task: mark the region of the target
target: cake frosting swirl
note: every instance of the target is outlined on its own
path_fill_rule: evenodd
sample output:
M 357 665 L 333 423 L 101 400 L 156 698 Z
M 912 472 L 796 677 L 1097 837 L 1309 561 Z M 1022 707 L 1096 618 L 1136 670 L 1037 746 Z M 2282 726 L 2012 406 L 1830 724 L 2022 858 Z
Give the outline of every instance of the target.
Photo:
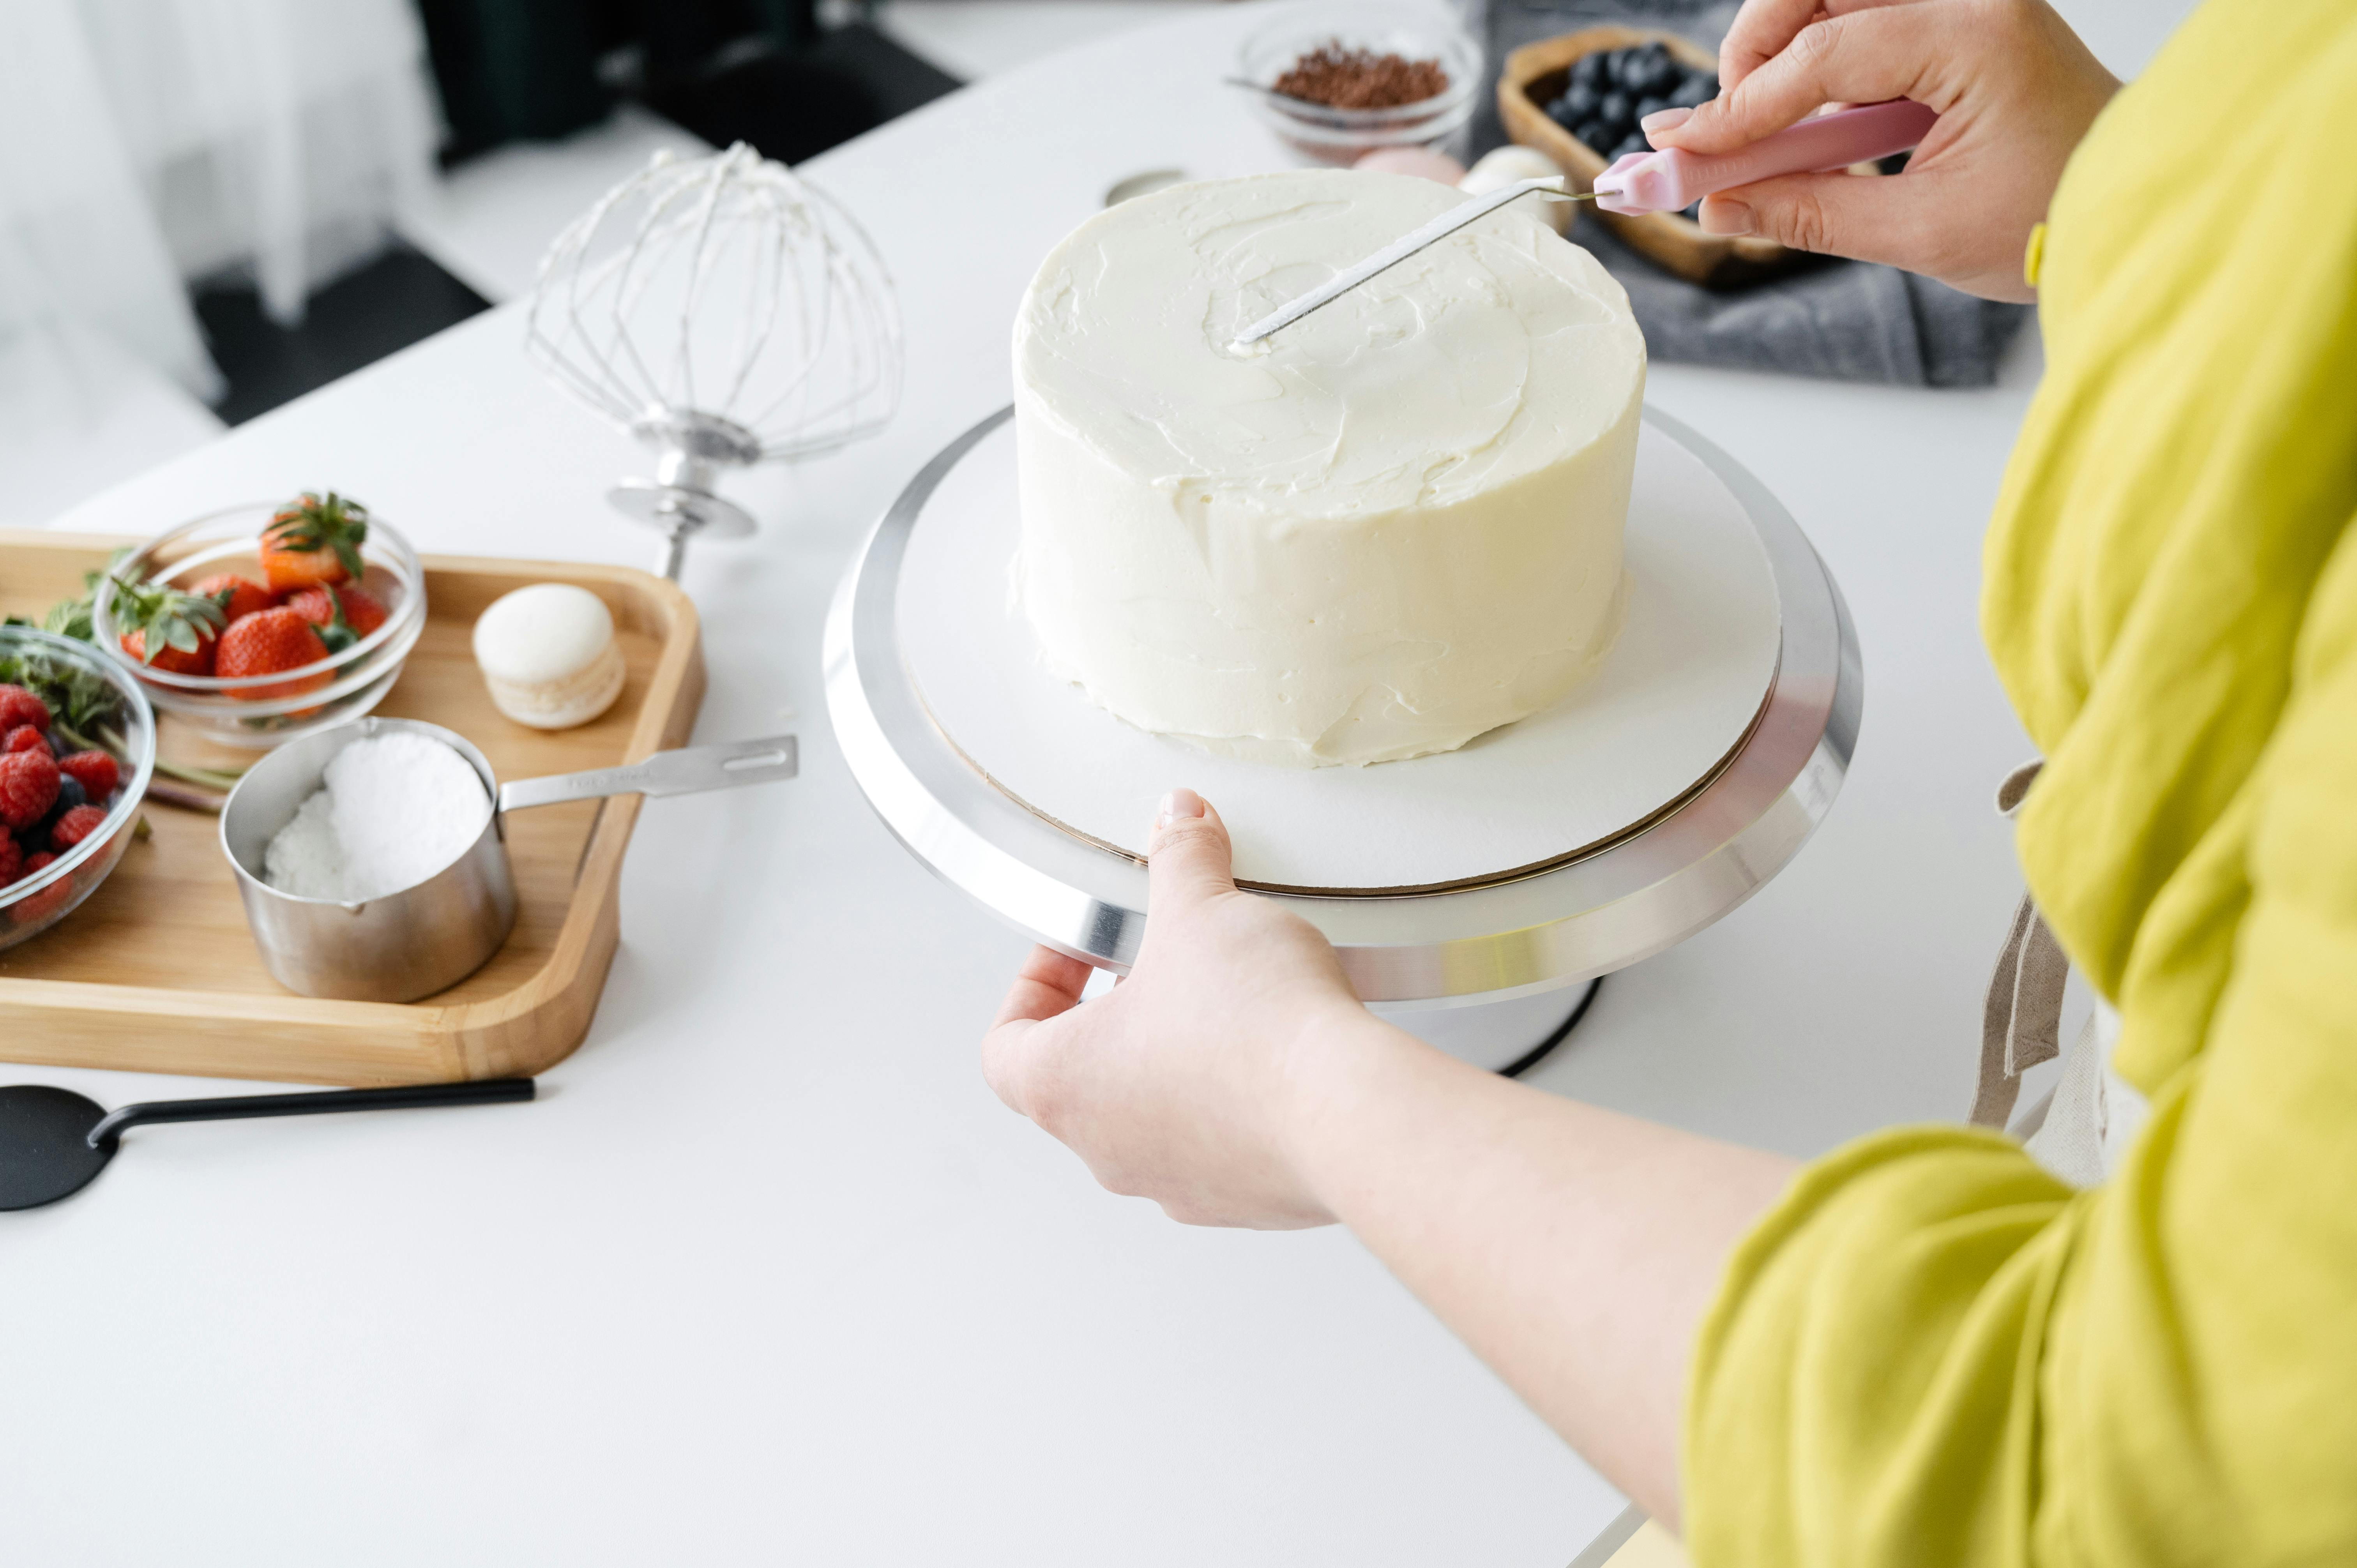
M 1435 182 L 1365 172 L 1313 170 L 1180 186 L 1114 207 L 1084 222 L 1044 261 L 1017 313 L 1014 346 L 1021 533 L 1016 586 L 1049 667 L 1128 723 L 1255 759 L 1297 765 L 1378 762 L 1451 748 L 1558 700 L 1602 659 L 1617 628 L 1625 522 L 1644 375 L 1644 345 L 1621 290 L 1588 254 L 1512 208 L 1485 218 L 1248 349 L 1232 343 L 1240 328 L 1463 199 Z

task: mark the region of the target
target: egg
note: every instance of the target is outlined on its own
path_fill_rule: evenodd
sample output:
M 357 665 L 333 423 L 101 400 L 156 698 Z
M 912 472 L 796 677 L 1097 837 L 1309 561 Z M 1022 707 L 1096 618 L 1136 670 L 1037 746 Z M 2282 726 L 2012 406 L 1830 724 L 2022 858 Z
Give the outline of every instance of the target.
M 1462 164 L 1445 154 L 1415 145 L 1374 148 L 1355 160 L 1354 168 L 1397 174 L 1430 179 L 1446 184 L 1457 184 L 1467 173 Z
M 1561 177 L 1564 171 L 1548 156 L 1534 148 L 1507 145 L 1487 153 L 1457 181 L 1458 188 L 1471 195 L 1481 195 L 1526 179 Z M 1577 208 L 1571 202 L 1534 198 L 1513 205 L 1516 210 L 1525 210 L 1551 225 L 1559 233 L 1568 231 Z

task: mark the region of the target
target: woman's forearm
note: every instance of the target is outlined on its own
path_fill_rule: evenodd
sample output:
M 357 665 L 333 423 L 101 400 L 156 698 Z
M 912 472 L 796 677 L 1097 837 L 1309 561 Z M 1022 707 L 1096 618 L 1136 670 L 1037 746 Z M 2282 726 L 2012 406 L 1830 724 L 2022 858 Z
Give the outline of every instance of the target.
M 1296 1157 L 1318 1197 L 1566 1440 L 1649 1512 L 1674 1527 L 1677 1519 L 1679 1417 L 1690 1347 L 1733 1245 L 1783 1189 L 1795 1163 L 1522 1088 L 1453 1059 L 1369 1015 L 1341 1023 L 1296 1066 L 1302 1109 L 1296 1118 Z
M 1189 1222 L 1275 1228 L 1344 1221 L 1546 1421 L 1652 1514 L 1676 1521 L 1680 1415 L 1690 1347 L 1730 1247 L 1784 1187 L 1792 1163 L 1555 1098 L 1458 1063 L 1368 1014 L 1325 940 L 1281 904 L 1235 889 L 1225 827 L 1198 796 L 1177 792 L 1157 825 L 1149 863 L 1151 925 L 1127 982 L 1083 1006 L 1087 966 L 1045 949 L 1032 954 L 984 1045 L 985 1073 L 1005 1101 L 1070 1145 L 1110 1190 L 1148 1197 Z

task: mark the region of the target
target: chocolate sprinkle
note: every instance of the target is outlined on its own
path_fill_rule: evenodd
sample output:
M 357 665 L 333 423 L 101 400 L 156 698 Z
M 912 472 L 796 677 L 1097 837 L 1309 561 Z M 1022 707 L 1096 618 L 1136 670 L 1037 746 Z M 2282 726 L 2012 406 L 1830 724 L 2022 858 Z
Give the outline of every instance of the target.
M 1297 58 L 1272 86 L 1275 92 L 1340 109 L 1383 109 L 1414 103 L 1440 95 L 1449 86 L 1449 76 L 1437 59 L 1410 60 L 1398 54 L 1347 47 L 1338 38 Z

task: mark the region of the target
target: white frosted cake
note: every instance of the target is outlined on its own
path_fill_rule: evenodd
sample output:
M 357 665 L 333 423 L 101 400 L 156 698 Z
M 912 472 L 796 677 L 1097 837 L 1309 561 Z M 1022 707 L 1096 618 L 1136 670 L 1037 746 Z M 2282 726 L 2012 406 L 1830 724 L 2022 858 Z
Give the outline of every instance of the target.
M 1242 328 L 1463 199 L 1448 186 L 1395 175 L 1318 169 L 1182 186 L 1126 202 L 1089 219 L 1047 257 L 1024 298 L 1013 335 L 1022 538 L 1016 587 L 1049 668 L 1129 724 L 1258 760 L 1300 766 L 1372 763 L 1449 749 L 1557 701 L 1601 661 L 1619 626 L 1622 548 L 1644 375 L 1644 346 L 1622 290 L 1587 252 L 1512 208 L 1488 217 L 1249 349 L 1232 346 Z

